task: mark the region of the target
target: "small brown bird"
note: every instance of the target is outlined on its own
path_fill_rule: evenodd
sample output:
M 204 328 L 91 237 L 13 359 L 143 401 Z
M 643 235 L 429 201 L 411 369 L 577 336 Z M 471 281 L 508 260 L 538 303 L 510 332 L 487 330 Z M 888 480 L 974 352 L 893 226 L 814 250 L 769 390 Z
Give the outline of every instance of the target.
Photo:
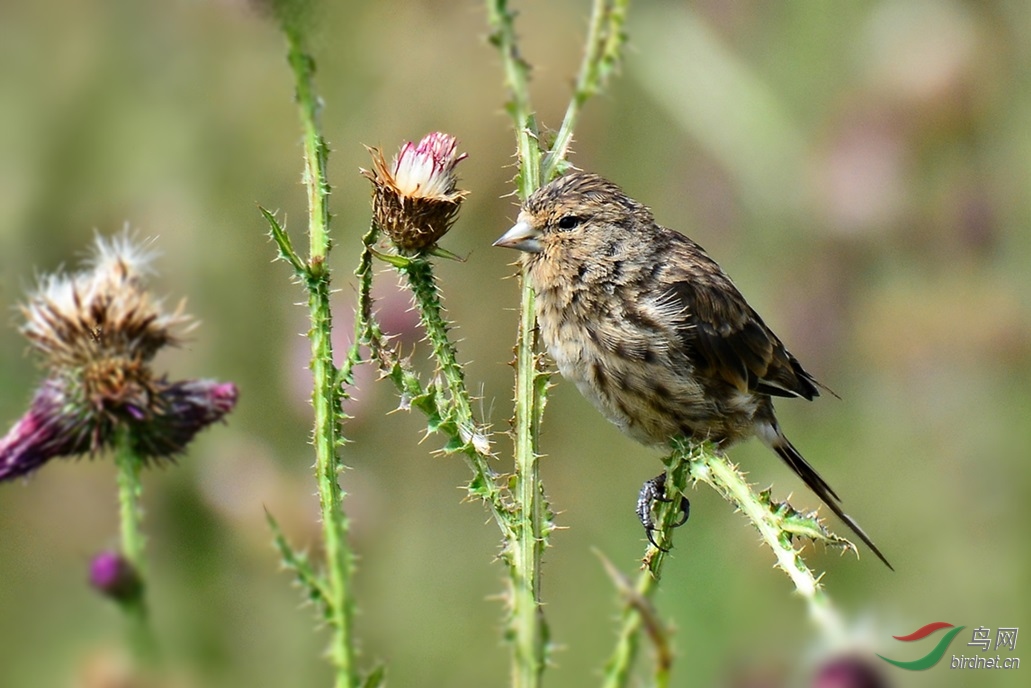
M 722 268 L 691 239 L 656 223 L 650 209 L 625 195 L 619 186 L 593 173 L 571 173 L 545 186 L 526 199 L 515 225 L 493 244 L 524 251 L 530 284 L 536 292 L 537 319 L 543 340 L 562 375 L 575 383 L 583 395 L 624 432 L 644 444 L 666 446 L 676 436 L 716 442 L 722 448 L 754 435 L 770 447 L 888 567 L 892 567 L 858 524 L 840 509 L 839 497 L 783 434 L 774 413 L 772 397 L 798 397 L 811 400 L 820 394 L 820 386 L 749 305 Z M 645 486 L 638 509 L 651 540 L 650 499 L 662 495 L 661 482 Z

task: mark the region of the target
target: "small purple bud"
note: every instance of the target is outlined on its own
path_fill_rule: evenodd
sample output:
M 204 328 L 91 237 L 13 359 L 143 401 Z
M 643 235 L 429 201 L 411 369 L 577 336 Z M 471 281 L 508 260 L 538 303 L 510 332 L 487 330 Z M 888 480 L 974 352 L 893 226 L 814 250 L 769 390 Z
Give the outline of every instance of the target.
M 115 552 L 107 551 L 95 556 L 90 564 L 90 582 L 93 587 L 104 595 L 118 602 L 128 602 L 137 599 L 142 591 L 142 583 L 133 565 L 121 555 Z
M 883 675 L 879 672 L 868 662 L 858 657 L 851 656 L 836 658 L 825 664 L 818 670 L 812 688 L 887 688 L 888 684 Z

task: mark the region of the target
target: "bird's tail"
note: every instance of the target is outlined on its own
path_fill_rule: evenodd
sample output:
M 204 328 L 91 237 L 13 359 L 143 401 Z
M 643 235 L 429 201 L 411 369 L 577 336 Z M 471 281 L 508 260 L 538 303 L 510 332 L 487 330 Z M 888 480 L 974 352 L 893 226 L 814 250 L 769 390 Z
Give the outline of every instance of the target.
M 846 514 L 839 505 L 840 499 L 829 485 L 803 457 L 778 428 L 774 426 L 769 434 L 763 438 L 766 442 L 823 502 L 833 512 L 859 537 L 889 569 L 894 570 L 890 563 L 856 521 Z

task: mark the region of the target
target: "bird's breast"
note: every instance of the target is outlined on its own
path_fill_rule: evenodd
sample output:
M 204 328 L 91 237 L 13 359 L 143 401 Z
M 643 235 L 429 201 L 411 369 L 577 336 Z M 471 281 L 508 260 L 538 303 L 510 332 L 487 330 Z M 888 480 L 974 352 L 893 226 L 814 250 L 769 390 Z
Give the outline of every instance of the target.
M 573 382 L 587 399 L 624 432 L 644 444 L 664 444 L 676 434 L 705 434 L 706 419 L 712 417 L 713 409 L 687 360 L 678 355 L 672 333 L 657 322 L 628 311 L 628 306 L 584 285 L 556 284 L 539 289 L 537 295 L 537 317 L 542 339 L 563 377 Z

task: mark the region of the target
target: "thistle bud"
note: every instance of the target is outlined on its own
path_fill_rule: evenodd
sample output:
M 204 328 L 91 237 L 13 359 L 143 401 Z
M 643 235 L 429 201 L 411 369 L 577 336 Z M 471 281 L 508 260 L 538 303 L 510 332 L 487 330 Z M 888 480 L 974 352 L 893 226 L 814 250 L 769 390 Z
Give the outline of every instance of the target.
M 889 685 L 882 674 L 863 658 L 847 656 L 833 659 L 819 669 L 813 683 L 813 688 L 885 688 Z
M 126 602 L 138 599 L 142 591 L 142 582 L 135 568 L 126 558 L 115 552 L 106 551 L 96 555 L 90 563 L 89 577 L 90 583 L 94 588 L 107 597 L 119 602 Z
M 361 173 L 373 182 L 373 214 L 376 225 L 388 235 L 400 252 L 408 254 L 416 254 L 431 248 L 451 227 L 467 192 L 457 189 L 456 165 L 467 156 L 457 153 L 457 139 L 447 134 L 435 132 L 426 136 L 417 144 L 406 142 L 388 166 L 380 149 L 368 148 L 372 158 L 372 170 L 361 169 Z
M 177 344 L 191 324 L 181 305 L 168 313 L 146 288 L 145 280 L 153 254 L 125 234 L 110 240 L 97 237 L 92 258 L 81 272 L 46 276 L 20 309 L 26 321 L 21 330 L 42 360 L 47 376 L 35 394 L 28 411 L 0 441 L 0 482 L 32 472 L 53 457 L 92 454 L 110 446 L 117 434 L 124 430 L 141 460 L 168 458 L 180 453 L 198 431 L 225 416 L 237 402 L 235 385 L 208 381 L 168 382 L 155 374 L 149 364 L 161 347 Z

